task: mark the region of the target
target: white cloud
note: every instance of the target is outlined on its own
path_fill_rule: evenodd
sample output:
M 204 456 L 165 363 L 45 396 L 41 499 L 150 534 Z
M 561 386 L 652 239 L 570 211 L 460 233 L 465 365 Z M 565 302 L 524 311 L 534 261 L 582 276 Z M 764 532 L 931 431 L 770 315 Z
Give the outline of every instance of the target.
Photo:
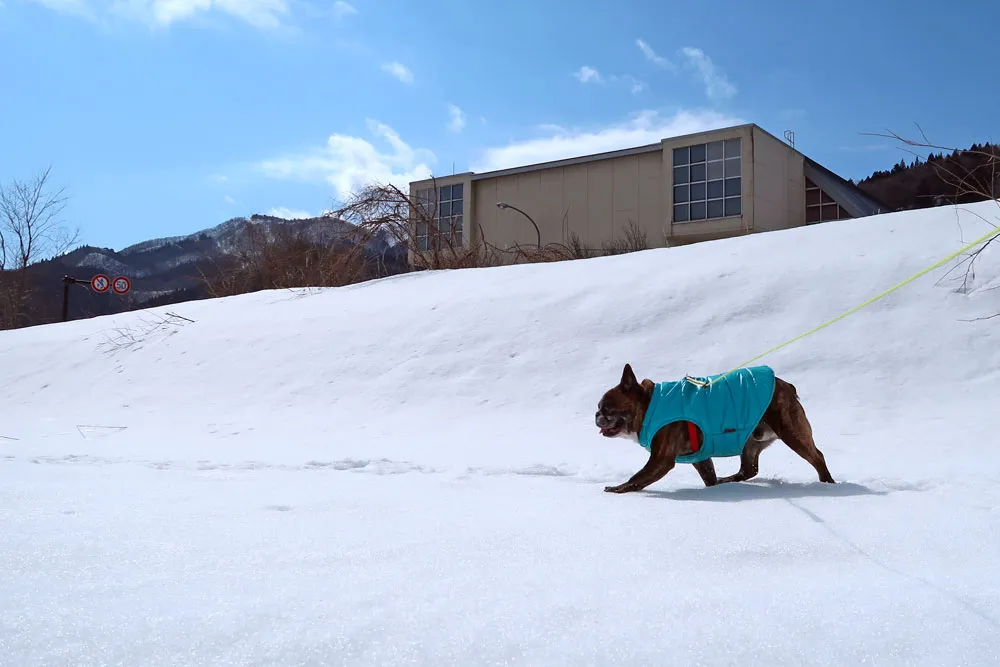
M 288 220 L 313 218 L 317 216 L 306 211 L 289 209 L 285 207 L 277 207 L 270 209 L 267 213 L 267 215 Z
M 504 146 L 486 149 L 471 169 L 478 172 L 495 170 L 655 143 L 665 138 L 704 131 L 744 123 L 741 119 L 724 115 L 714 111 L 683 110 L 666 117 L 655 111 L 646 110 L 635 113 L 627 121 L 598 128 L 567 130 L 561 127 L 551 128 L 548 136 L 514 142 Z
M 608 81 L 615 83 L 624 82 L 629 88 L 630 93 L 634 95 L 640 93 L 645 89 L 646 85 L 644 82 L 640 81 L 631 75 L 626 74 L 622 76 L 614 75 L 608 76 Z
M 628 74 L 624 75 L 610 74 L 612 75 L 602 75 L 598 69 L 588 66 L 583 66 L 572 75 L 583 84 L 595 83 L 600 84 L 607 83 L 614 84 L 625 83 L 632 95 L 637 94 L 645 89 L 646 84 L 640 81 L 633 76 Z
M 218 174 L 213 174 L 210 178 L 214 181 L 221 183 L 228 181 L 228 177 L 226 175 Z
M 737 91 L 736 87 L 730 83 L 723 73 L 717 69 L 713 62 L 701 49 L 690 47 L 684 47 L 681 51 L 690 66 L 697 70 L 702 79 L 705 86 L 705 92 L 708 98 L 713 101 L 721 101 L 733 97 Z
M 36 3 L 50 10 L 61 13 L 75 15 L 87 18 L 92 20 L 95 18 L 93 10 L 89 5 L 86 0 L 35 0 Z
M 597 69 L 587 66 L 582 66 L 578 71 L 574 73 L 574 77 L 578 79 L 582 83 L 601 83 L 601 75 Z
M 223 197 L 224 202 L 228 204 L 233 205 L 236 203 L 235 199 L 232 197 L 227 195 Z
M 215 12 L 227 15 L 262 30 L 275 30 L 283 27 L 282 19 L 289 13 L 287 0 L 104 0 L 90 4 L 85 0 L 34 0 L 39 4 L 57 12 L 82 15 L 97 20 L 103 14 L 137 21 L 160 27 L 167 27 L 200 14 Z
M 334 15 L 338 20 L 352 15 L 356 15 L 358 11 L 353 5 L 343 0 L 337 0 L 333 4 L 333 11 Z
M 366 123 L 370 133 L 385 144 L 389 149 L 383 152 L 363 138 L 337 134 L 331 135 L 324 147 L 307 153 L 262 161 L 258 166 L 266 176 L 309 181 L 323 181 L 332 185 L 336 195 L 342 200 L 348 198 L 354 190 L 370 184 L 393 184 L 407 191 L 409 182 L 429 178 L 432 173 L 430 165 L 437 161 L 436 155 L 425 149 L 415 149 L 402 140 L 392 128 L 369 118 Z
M 641 39 L 637 39 L 636 44 L 648 60 L 661 67 L 668 69 L 674 69 L 674 64 L 667 59 L 657 54 L 648 43 Z
M 448 104 L 449 116 L 449 122 L 448 126 L 451 131 L 458 133 L 462 131 L 466 125 L 466 119 L 463 110 L 454 104 Z
M 412 72 L 403 64 L 395 61 L 381 65 L 382 71 L 388 73 L 400 81 L 407 84 L 412 83 L 414 79 Z
M 646 88 L 646 84 L 630 76 L 625 76 L 626 79 L 630 86 L 630 92 L 633 94 L 637 94 L 641 92 Z

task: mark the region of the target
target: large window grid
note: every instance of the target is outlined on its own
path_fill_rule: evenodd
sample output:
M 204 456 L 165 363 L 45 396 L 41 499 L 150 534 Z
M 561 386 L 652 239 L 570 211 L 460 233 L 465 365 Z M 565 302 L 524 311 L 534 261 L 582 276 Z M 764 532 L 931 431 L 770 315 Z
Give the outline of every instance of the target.
M 846 219 L 853 217 L 832 198 L 807 177 L 805 181 L 806 189 L 806 220 L 807 224 Z
M 682 223 L 742 215 L 741 162 L 741 138 L 733 138 L 673 149 L 673 222 Z
M 464 187 L 462 183 L 438 187 L 438 196 L 435 201 L 433 188 L 418 189 L 417 196 L 418 204 L 422 209 L 417 221 L 415 232 L 417 247 L 420 251 L 436 250 L 451 247 L 459 247 L 463 244 Z M 433 227 L 428 221 L 433 219 Z

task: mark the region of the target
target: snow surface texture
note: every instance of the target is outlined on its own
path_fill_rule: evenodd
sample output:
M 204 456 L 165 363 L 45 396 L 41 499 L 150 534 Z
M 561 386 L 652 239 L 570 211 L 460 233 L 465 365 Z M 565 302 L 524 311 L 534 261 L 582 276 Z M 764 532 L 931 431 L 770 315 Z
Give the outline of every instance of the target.
M 996 426 L 1000 376 L 1000 319 L 964 322 L 1000 311 L 1000 250 L 986 249 L 968 286 L 943 268 L 834 326 L 764 359 L 798 389 L 837 485 L 820 484 L 813 469 L 779 442 L 762 455 L 760 475 L 752 482 L 705 489 L 693 468 L 682 465 L 642 494 L 604 494 L 640 468 L 647 454 L 631 441 L 601 438 L 592 422 L 597 401 L 630 361 L 641 378 L 670 379 L 725 370 L 844 311 L 983 233 L 1000 209 L 988 204 L 889 215 L 673 249 L 555 264 L 406 275 L 339 289 L 273 291 L 0 334 L 0 663 L 7 665 L 772 665 L 995 665 L 1000 663 L 1000 454 Z M 720 476 L 737 470 L 737 459 L 716 461 Z

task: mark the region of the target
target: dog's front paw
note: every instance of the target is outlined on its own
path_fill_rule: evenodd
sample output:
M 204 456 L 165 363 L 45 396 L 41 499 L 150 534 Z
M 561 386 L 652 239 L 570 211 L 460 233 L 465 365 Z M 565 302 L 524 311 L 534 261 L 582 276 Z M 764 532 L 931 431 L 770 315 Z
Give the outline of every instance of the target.
M 611 493 L 622 493 L 626 492 L 630 490 L 630 486 L 628 483 L 624 483 L 616 486 L 611 486 L 605 487 L 604 491 Z

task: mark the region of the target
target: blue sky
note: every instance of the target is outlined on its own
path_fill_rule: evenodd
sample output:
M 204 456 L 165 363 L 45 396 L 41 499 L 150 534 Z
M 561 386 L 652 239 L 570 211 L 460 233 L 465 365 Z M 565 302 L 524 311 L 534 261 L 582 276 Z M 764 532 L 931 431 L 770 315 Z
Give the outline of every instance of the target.
M 71 199 L 64 215 L 89 244 L 117 248 L 152 237 L 189 233 L 240 215 L 258 213 L 314 214 L 330 208 L 354 186 L 371 179 L 404 184 L 417 176 L 504 167 L 658 141 L 665 136 L 743 121 L 755 122 L 776 135 L 793 128 L 798 148 L 845 177 L 860 178 L 905 156 L 894 142 L 859 135 L 891 129 L 911 135 L 918 121 L 935 143 L 959 146 L 999 138 L 995 111 L 1000 101 L 992 43 L 978 35 L 1000 17 L 996 0 L 938 3 L 895 0 L 825 3 L 759 1 L 611 2 L 510 0 L 492 3 L 380 0 L 0 0 L 0 62 L 5 63 L 0 98 L 0 179 L 28 178 L 51 163 L 54 183 L 66 186 Z

